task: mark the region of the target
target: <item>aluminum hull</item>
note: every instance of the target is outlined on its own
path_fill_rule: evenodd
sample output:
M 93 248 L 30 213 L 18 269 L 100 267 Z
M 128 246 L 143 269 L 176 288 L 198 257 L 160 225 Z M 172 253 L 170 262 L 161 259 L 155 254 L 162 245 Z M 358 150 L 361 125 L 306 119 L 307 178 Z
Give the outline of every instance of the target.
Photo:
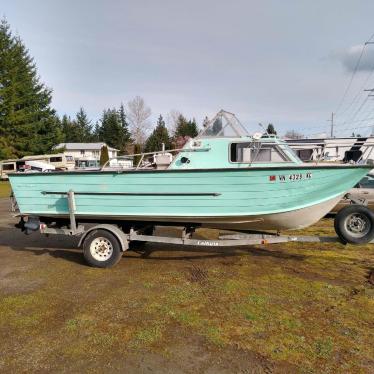
M 76 194 L 76 214 L 78 219 L 132 221 L 149 221 L 171 223 L 195 223 L 210 227 L 250 230 L 269 229 L 282 230 L 295 229 L 311 225 L 330 211 L 340 198 L 371 169 L 367 166 L 323 166 L 302 165 L 286 167 L 258 167 L 235 169 L 167 170 L 112 172 L 73 172 L 38 174 L 10 174 L 10 180 L 21 214 L 38 216 L 63 218 L 68 216 L 66 192 L 72 189 Z

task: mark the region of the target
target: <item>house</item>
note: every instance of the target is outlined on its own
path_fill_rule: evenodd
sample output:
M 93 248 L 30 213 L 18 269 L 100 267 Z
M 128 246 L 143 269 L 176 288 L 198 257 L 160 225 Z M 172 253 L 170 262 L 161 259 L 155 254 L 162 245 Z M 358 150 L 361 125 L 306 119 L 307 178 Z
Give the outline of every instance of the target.
M 351 137 L 331 138 L 327 137 L 323 138 L 293 139 L 284 139 L 303 161 L 323 159 L 329 161 L 342 161 L 346 162 L 353 161 L 355 162 L 361 159 L 374 159 L 374 139 L 373 135 L 368 137 Z
M 103 142 L 98 142 L 96 143 L 60 143 L 53 147 L 55 149 L 64 149 L 63 153 L 66 155 L 73 156 L 76 161 L 81 159 L 86 160 L 100 160 L 101 150 L 104 145 L 108 147 L 109 158 L 111 159 L 116 158 L 119 150 L 108 146 Z

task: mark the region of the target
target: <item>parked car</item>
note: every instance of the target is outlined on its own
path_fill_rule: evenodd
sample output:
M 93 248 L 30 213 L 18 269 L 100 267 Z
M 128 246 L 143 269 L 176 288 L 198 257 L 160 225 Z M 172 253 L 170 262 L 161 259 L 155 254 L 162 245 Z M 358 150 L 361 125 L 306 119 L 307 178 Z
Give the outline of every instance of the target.
M 374 174 L 369 174 L 363 178 L 357 185 L 348 192 L 353 197 L 357 199 L 363 199 L 367 200 L 369 209 L 374 210 Z M 346 206 L 350 204 L 349 200 L 343 198 L 332 210 L 331 213 L 337 213 L 341 209 Z

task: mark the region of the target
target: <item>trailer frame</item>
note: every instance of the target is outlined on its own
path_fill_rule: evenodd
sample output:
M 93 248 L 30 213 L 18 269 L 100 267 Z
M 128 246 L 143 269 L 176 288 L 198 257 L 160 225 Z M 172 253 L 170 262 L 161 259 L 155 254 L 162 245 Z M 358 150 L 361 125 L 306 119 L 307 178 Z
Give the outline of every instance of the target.
M 216 239 L 194 238 L 193 236 L 199 225 L 168 225 L 174 227 L 181 228 L 181 237 L 175 237 L 154 234 L 156 227 L 163 226 L 158 224 L 145 226 L 140 228 L 135 225 L 130 226 L 128 232 L 125 232 L 119 223 L 108 224 L 108 223 L 97 224 L 86 229 L 84 225 L 77 224 L 76 211 L 75 195 L 73 190 L 69 190 L 66 194 L 68 204 L 69 218 L 69 224 L 65 227 L 55 226 L 40 222 L 39 217 L 32 216 L 16 215 L 21 217 L 21 222 L 15 226 L 28 234 L 34 231 L 38 231 L 43 234 L 48 235 L 57 235 L 80 236 L 78 247 L 84 247 L 85 242 L 90 233 L 100 230 L 110 233 L 117 239 L 120 246 L 120 251 L 123 252 L 131 248 L 131 243 L 163 243 L 187 246 L 217 248 L 272 244 L 294 242 L 323 243 L 346 243 L 337 236 L 328 236 L 282 235 L 278 232 L 270 232 L 225 230 L 231 233 L 221 235 Z M 357 201 L 352 199 L 352 203 L 365 206 L 365 201 Z M 26 216 L 28 221 L 23 221 Z M 369 242 L 374 244 L 374 239 Z M 153 232 L 149 236 L 149 231 Z

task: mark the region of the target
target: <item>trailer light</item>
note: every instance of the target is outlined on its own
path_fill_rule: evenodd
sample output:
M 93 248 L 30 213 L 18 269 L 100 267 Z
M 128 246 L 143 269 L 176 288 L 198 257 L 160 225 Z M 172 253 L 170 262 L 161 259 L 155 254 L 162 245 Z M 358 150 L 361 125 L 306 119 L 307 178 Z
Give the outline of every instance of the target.
M 274 175 L 270 176 L 269 177 L 269 181 L 272 181 L 270 182 L 276 181 L 276 176 Z

